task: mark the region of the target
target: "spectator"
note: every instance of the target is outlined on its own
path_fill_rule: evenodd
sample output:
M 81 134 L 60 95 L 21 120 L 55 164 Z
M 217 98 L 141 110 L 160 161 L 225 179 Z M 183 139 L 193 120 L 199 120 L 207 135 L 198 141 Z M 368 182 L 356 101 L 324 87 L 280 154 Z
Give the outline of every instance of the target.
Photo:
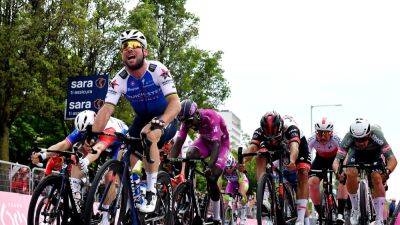
M 21 167 L 23 168 L 19 168 L 15 175 L 12 177 L 11 186 L 11 191 L 13 192 L 25 194 L 29 194 L 29 168 L 25 167 Z

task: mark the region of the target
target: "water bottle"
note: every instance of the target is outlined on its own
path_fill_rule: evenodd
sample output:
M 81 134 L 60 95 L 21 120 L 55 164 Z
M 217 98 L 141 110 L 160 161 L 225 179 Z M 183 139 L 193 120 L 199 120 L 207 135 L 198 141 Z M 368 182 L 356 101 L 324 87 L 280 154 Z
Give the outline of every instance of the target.
M 144 181 L 143 181 L 139 183 L 137 187 L 137 193 L 139 193 L 138 197 L 137 197 L 136 201 L 138 204 L 142 204 L 146 195 L 147 187 L 147 183 Z
M 135 173 L 132 173 L 130 179 L 131 177 L 131 187 L 133 199 L 135 200 L 140 197 L 140 191 L 139 187 L 140 179 L 139 175 Z

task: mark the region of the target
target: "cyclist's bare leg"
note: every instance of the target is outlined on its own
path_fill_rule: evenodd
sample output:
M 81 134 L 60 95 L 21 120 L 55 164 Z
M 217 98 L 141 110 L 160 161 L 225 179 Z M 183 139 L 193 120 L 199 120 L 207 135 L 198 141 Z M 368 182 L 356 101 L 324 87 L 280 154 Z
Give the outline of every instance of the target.
M 308 199 L 308 170 L 304 168 L 300 168 L 302 169 L 298 169 L 298 183 L 297 194 L 296 192 L 297 199 Z
M 308 179 L 310 180 L 308 181 L 309 185 L 310 196 L 314 205 L 319 205 L 321 204 L 320 187 L 320 179 L 316 176 L 314 176 Z
M 358 197 L 357 193 L 358 189 L 358 170 L 355 168 L 347 168 L 346 171 L 347 180 L 346 181 L 346 187 L 349 193 L 350 199 L 352 204 L 352 208 L 358 210 L 359 208 L 358 201 Z
M 71 178 L 74 178 L 81 179 L 84 175 L 81 170 L 81 168 L 77 165 L 72 165 L 71 168 Z
M 296 224 L 300 223 L 304 223 L 305 214 L 307 210 L 306 211 L 306 207 L 308 196 L 308 188 L 309 190 L 308 183 L 308 169 L 306 168 L 298 168 L 297 172 L 298 180 L 297 192 L 296 193 L 297 198 L 296 202 L 297 208 L 297 215 L 298 215 L 297 219 Z
M 383 185 L 382 178 L 381 174 L 378 172 L 372 172 L 371 175 L 372 183 L 373 187 L 372 192 L 374 206 L 376 213 L 376 221 L 382 221 L 383 219 L 384 208 L 385 200 L 385 190 Z
M 315 176 L 311 176 L 313 177 L 310 177 L 308 182 L 309 184 L 309 188 L 310 196 L 317 212 L 320 218 L 321 218 L 322 210 L 321 202 L 320 189 L 320 181 L 319 177 Z
M 344 210 L 347 202 L 348 194 L 346 186 L 340 182 L 339 182 L 337 194 L 338 208 L 338 214 L 342 214 L 341 215 L 344 219 Z

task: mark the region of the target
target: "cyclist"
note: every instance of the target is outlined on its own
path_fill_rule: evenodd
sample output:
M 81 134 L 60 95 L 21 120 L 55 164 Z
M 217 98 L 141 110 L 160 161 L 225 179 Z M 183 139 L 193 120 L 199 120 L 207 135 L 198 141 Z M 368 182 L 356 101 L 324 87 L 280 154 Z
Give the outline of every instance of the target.
M 244 207 L 247 203 L 247 193 L 249 186 L 249 182 L 247 176 L 243 173 L 238 170 L 236 161 L 232 154 L 229 154 L 227 160 L 226 165 L 221 176 L 218 181 L 218 185 L 221 190 L 224 178 L 227 182 L 225 190 L 225 194 L 228 194 L 234 197 L 236 192 L 240 193 L 242 199 L 241 204 L 242 206 L 240 216 L 241 214 L 240 220 L 240 224 L 243 225 L 246 220 L 246 208 Z
M 224 168 L 229 151 L 229 135 L 223 118 L 215 111 L 211 109 L 198 109 L 196 103 L 190 100 L 184 100 L 181 104 L 181 110 L 178 116 L 179 121 L 182 122 L 177 139 L 172 149 L 171 157 L 177 157 L 179 154 L 187 136 L 189 129 L 191 129 L 199 133 L 199 137 L 195 140 L 189 148 L 186 154 L 186 158 L 203 158 L 210 157 L 208 164 L 208 168 L 205 172 L 209 190 L 210 197 L 213 203 L 214 209 L 214 220 L 217 224 L 221 222 L 219 205 L 220 207 L 220 194 L 217 182 Z
M 387 179 L 389 175 L 395 168 L 397 164 L 397 161 L 380 128 L 376 126 L 372 126 L 366 119 L 358 118 L 351 124 L 350 131 L 346 134 L 341 143 L 341 147 L 338 152 L 333 166 L 335 171 L 337 171 L 339 166 L 339 162 L 347 156 L 346 164 L 350 165 L 364 163 L 371 163 L 376 164 L 373 169 L 370 175 L 372 182 L 373 189 L 372 190 L 373 203 L 376 214 L 376 219 L 375 224 L 383 224 L 383 218 L 385 199 L 385 191 L 383 183 Z M 346 174 L 347 178 L 346 182 L 346 186 L 348 190 L 352 206 L 350 221 L 353 225 L 358 224 L 360 214 L 359 209 L 359 202 L 357 193 L 358 189 L 358 170 L 355 168 L 346 168 Z M 383 162 L 382 156 L 384 156 L 386 163 Z
M 148 53 L 147 46 L 147 41 L 142 32 L 134 29 L 122 32 L 119 38 L 119 42 L 121 46 L 121 53 L 124 66 L 115 76 L 110 83 L 108 88 L 108 92 L 105 99 L 105 103 L 99 111 L 93 126 L 94 131 L 101 131 L 105 125 L 108 119 L 112 114 L 122 94 L 130 103 L 136 114 L 132 124 L 129 129 L 129 136 L 138 138 L 145 134 L 150 150 L 150 157 L 155 163 L 148 163 L 147 160 L 143 160 L 144 168 L 147 176 L 147 189 L 145 199 L 141 204 L 137 206 L 140 211 L 146 213 L 153 212 L 157 203 L 156 186 L 157 178 L 160 161 L 159 149 L 175 135 L 177 128 L 177 122 L 175 119 L 180 110 L 180 104 L 174 82 L 168 69 L 161 62 L 147 60 Z
M 340 147 L 340 138 L 333 132 L 334 128 L 334 124 L 328 120 L 324 117 L 319 121 L 315 124 L 315 134 L 309 138 L 308 143 L 309 150 L 316 149 L 316 156 L 312 163 L 311 169 L 314 170 L 331 169 L 338 150 Z M 310 172 L 309 185 L 310 192 L 310 196 L 313 202 L 315 208 L 319 216 L 322 216 L 322 211 L 320 191 L 320 182 L 322 178 L 322 174 L 318 173 Z M 338 201 L 338 209 L 337 222 L 344 223 L 344 210 L 347 200 L 347 191 L 345 188 L 344 183 L 340 182 L 338 186 L 338 191 L 337 195 Z
M 81 179 L 84 175 L 88 173 L 88 166 L 97 159 L 104 150 L 108 148 L 112 150 L 111 154 L 113 158 L 117 158 L 118 151 L 120 147 L 121 143 L 118 142 L 115 137 L 104 135 L 100 135 L 93 147 L 90 147 L 91 143 L 85 142 L 85 134 L 87 126 L 92 125 L 96 116 L 96 112 L 89 110 L 84 110 L 77 115 L 74 120 L 75 128 L 65 139 L 50 147 L 47 149 L 54 150 L 63 150 L 65 151 L 69 149 L 76 143 L 83 142 L 82 150 L 85 156 L 84 158 L 79 160 L 79 167 L 76 165 L 72 166 L 70 182 L 73 195 L 75 202 L 80 206 L 82 202 Z M 114 132 L 126 133 L 128 130 L 128 126 L 122 121 L 113 117 L 111 117 L 108 121 L 103 132 L 107 134 L 114 134 Z M 39 163 L 41 157 L 42 160 L 55 155 L 54 153 L 45 153 L 34 153 L 32 157 L 32 163 L 35 164 Z M 94 150 L 92 154 L 92 149 Z
M 297 208 L 297 218 L 296 225 L 304 224 L 304 220 L 306 211 L 306 207 L 308 196 L 308 174 L 310 167 L 311 161 L 308 149 L 307 140 L 291 116 L 286 116 L 282 117 L 274 111 L 272 112 L 268 112 L 261 118 L 260 127 L 255 130 L 249 148 L 244 152 L 256 152 L 261 149 L 266 150 L 273 150 L 283 148 L 290 152 L 289 163 L 286 167 L 291 171 L 297 170 L 297 198 L 296 202 Z M 258 180 L 265 171 L 266 163 L 266 159 L 257 157 L 256 165 L 256 174 Z M 245 161 L 251 160 L 248 157 Z

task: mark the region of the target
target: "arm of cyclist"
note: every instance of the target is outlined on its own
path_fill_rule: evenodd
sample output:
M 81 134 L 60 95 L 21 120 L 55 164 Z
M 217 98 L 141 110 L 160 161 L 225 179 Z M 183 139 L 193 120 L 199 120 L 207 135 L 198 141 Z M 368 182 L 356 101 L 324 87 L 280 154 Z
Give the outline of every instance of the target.
M 172 145 L 171 153 L 171 157 L 174 158 L 178 157 L 181 152 L 182 147 L 185 141 L 185 139 L 179 136 L 176 139 L 176 140 L 173 146 Z
M 104 130 L 106 125 L 109 120 L 115 109 L 115 106 L 111 103 L 106 102 L 101 108 L 98 112 L 95 119 L 92 130 L 94 131 L 92 132 L 99 132 Z
M 181 105 L 180 100 L 177 94 L 171 94 L 166 97 L 166 99 L 168 103 L 167 107 L 163 114 L 163 115 L 159 118 L 165 122 L 165 126 L 167 126 L 170 122 L 174 120 L 180 111 L 181 109 Z
M 31 158 L 33 164 L 37 164 L 40 163 L 40 158 L 43 160 L 47 158 L 55 155 L 55 153 L 47 152 L 39 153 L 41 152 L 36 152 L 35 154 L 34 152 Z M 66 140 L 68 139 L 64 139 L 64 140 L 57 143 L 53 145 L 48 148 L 50 150 L 60 150 L 64 151 L 68 150 L 71 146 L 71 143 Z
M 290 156 L 290 161 L 287 167 L 290 170 L 295 170 L 296 168 L 296 161 L 298 157 L 299 151 L 299 143 L 295 141 L 294 141 L 289 144 Z
M 396 167 L 397 165 L 397 160 L 392 151 L 391 150 L 387 151 L 384 155 L 386 160 L 386 169 L 387 171 L 386 170 L 388 177 L 391 174 Z

